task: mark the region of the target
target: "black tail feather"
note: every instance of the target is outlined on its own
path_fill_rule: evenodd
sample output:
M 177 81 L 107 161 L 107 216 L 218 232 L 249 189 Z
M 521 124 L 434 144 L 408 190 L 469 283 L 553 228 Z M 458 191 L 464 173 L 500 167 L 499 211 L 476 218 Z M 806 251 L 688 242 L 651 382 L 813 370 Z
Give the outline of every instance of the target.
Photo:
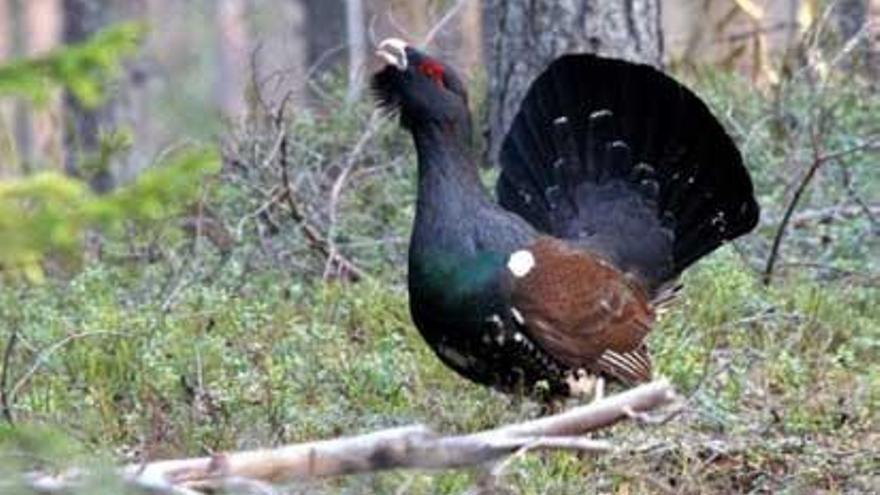
M 677 276 L 683 269 L 724 242 L 751 230 L 759 217 L 750 179 L 736 146 L 702 101 L 682 85 L 649 66 L 587 55 L 569 55 L 556 60 L 531 86 L 503 144 L 500 159 L 503 169 L 497 187 L 499 201 L 504 207 L 523 216 L 538 229 L 557 236 L 575 239 L 602 252 L 628 270 L 638 273 L 654 288 Z

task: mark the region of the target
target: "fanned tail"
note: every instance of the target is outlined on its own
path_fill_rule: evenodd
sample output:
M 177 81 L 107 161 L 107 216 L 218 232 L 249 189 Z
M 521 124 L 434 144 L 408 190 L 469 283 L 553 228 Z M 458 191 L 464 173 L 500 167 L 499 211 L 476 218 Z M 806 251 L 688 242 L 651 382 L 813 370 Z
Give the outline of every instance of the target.
M 675 278 L 682 270 L 726 241 L 746 233 L 756 225 L 759 213 L 750 179 L 736 146 L 702 101 L 685 87 L 650 66 L 582 54 L 565 56 L 552 63 L 531 86 L 503 144 L 500 157 L 502 172 L 497 185 L 498 200 L 504 208 L 518 213 L 538 229 L 555 236 L 576 240 L 608 257 L 625 270 L 637 274 L 652 291 Z

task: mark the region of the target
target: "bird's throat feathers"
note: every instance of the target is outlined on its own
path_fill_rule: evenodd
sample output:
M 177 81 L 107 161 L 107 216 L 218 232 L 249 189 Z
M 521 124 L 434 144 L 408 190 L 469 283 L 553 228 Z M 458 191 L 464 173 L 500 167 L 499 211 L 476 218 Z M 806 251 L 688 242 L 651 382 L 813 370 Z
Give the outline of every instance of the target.
M 419 172 L 419 196 L 421 200 L 439 193 L 439 189 L 459 189 L 446 191 L 463 195 L 487 196 L 481 182 L 470 144 L 469 131 L 461 128 L 459 124 L 446 122 L 421 123 L 418 127 L 411 129 L 417 153 Z M 445 195 L 433 199 L 437 201 L 451 201 L 468 199 L 464 197 L 449 197 Z M 443 207 L 438 203 L 437 207 Z

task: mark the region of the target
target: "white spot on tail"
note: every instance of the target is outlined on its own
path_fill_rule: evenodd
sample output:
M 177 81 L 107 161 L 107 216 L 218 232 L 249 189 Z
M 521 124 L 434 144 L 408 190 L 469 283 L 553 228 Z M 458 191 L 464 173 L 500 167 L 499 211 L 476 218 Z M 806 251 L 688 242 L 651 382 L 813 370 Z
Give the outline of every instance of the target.
M 535 265 L 535 259 L 531 252 L 527 250 L 520 250 L 511 254 L 508 261 L 507 266 L 510 271 L 514 276 L 519 278 L 523 277 L 529 273 Z
M 561 116 L 554 119 L 553 123 L 557 125 L 567 124 L 569 119 L 565 116 Z
M 487 318 L 487 321 L 493 324 L 498 328 L 502 328 L 503 327 L 503 323 L 499 315 L 495 314 L 494 314 Z
M 515 320 L 519 325 L 523 325 L 525 324 L 525 320 L 523 316 L 519 310 L 515 307 L 511 307 L 511 313 Z

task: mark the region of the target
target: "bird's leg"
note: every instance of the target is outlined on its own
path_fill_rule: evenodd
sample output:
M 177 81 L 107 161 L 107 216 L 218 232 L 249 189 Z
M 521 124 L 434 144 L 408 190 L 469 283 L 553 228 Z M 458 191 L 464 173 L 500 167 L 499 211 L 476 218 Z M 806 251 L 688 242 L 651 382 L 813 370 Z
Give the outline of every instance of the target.
M 539 416 L 553 415 L 562 412 L 565 408 L 565 397 L 558 394 L 551 390 L 549 384 L 546 380 L 540 380 L 534 384 L 533 396 L 540 405 L 540 409 Z
M 601 376 L 589 374 L 584 369 L 578 369 L 569 373 L 566 379 L 571 397 L 581 398 L 591 396 L 593 401 L 599 400 L 604 397 L 604 380 Z
M 604 377 L 597 375 L 596 380 L 595 388 L 593 396 L 593 402 L 598 401 L 603 399 L 605 395 L 605 381 Z

